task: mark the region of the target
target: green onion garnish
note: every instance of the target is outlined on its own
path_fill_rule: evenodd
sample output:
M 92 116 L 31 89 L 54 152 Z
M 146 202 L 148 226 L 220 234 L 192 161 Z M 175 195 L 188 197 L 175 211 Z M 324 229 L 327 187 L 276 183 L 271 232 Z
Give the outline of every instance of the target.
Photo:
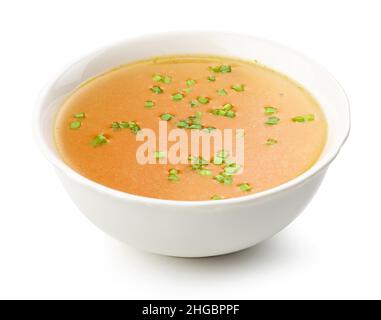
M 76 114 L 75 113 L 74 118 L 80 119 L 84 119 L 86 116 L 84 112 L 81 112 Z
M 195 100 L 191 100 L 193 101 L 190 101 L 190 106 L 193 108 L 198 106 L 199 104 L 199 102 Z
M 301 123 L 313 121 L 315 120 L 315 116 L 311 114 L 307 114 L 309 115 L 297 116 L 293 118 L 292 119 L 293 122 L 297 122 Z
M 111 127 L 112 128 L 116 130 L 121 129 L 128 129 L 129 127 L 129 123 L 125 121 L 120 121 L 122 122 L 112 122 Z
M 99 134 L 95 137 L 94 138 L 91 143 L 93 147 L 97 147 L 108 143 L 109 141 L 103 134 Z
M 214 127 L 204 127 L 203 130 L 205 130 L 209 133 L 211 133 L 213 131 L 217 129 Z
M 190 156 L 189 155 L 188 160 L 189 160 L 191 164 L 192 170 L 200 170 L 205 169 L 204 166 L 208 165 L 208 161 L 200 157 Z
M 240 171 L 241 167 L 241 166 L 235 163 L 228 159 L 229 155 L 227 151 L 223 150 L 217 152 L 213 160 L 213 164 L 222 166 L 223 169 L 224 170 L 214 177 L 215 180 L 222 184 L 232 184 L 233 180 L 233 175 L 234 175 Z
M 207 79 L 209 80 L 207 81 L 214 82 L 216 81 L 216 77 L 213 75 L 209 76 L 208 77 Z
M 178 177 L 179 172 L 178 170 L 173 168 L 169 170 L 168 179 L 170 181 L 178 181 L 180 180 L 179 175 Z
M 202 96 L 201 96 L 197 98 L 198 102 L 202 104 L 206 104 L 209 103 L 210 99 L 209 101 L 209 98 Z
M 227 65 L 219 65 L 221 66 L 211 67 L 210 66 L 210 70 L 211 70 L 216 73 L 230 73 L 231 71 L 231 66 Z
M 274 125 L 279 124 L 277 123 L 281 120 L 277 117 L 274 116 L 270 117 L 269 117 L 265 123 L 265 124 L 270 125 Z
M 210 112 L 214 115 L 222 116 L 230 118 L 234 118 L 236 115 L 235 111 L 231 109 L 233 109 L 234 108 L 232 104 L 229 103 L 224 105 L 222 106 L 224 107 L 220 108 L 214 109 Z
M 135 134 L 137 134 L 141 129 L 139 125 L 134 121 L 122 121 L 120 122 L 114 122 L 111 124 L 111 128 L 115 129 L 113 130 L 125 129 L 129 129 Z
M 163 78 L 161 75 L 157 74 L 155 74 L 152 78 L 154 81 L 160 82 L 164 79 Z
M 221 200 L 224 198 L 218 195 L 215 195 L 211 197 L 211 200 Z
M 272 115 L 278 112 L 278 109 L 274 107 L 270 106 L 266 106 L 265 108 L 264 106 L 264 113 L 267 115 Z
M 213 174 L 211 170 L 207 169 L 201 169 L 200 171 L 199 169 L 199 174 L 203 176 L 212 176 Z
M 207 161 L 201 157 L 189 156 L 188 160 L 190 161 L 192 170 L 197 171 L 200 175 L 205 176 L 212 176 L 213 174 L 211 170 L 205 168 L 206 165 L 208 165 L 208 161 Z
M 245 88 L 246 87 L 242 84 L 238 85 L 232 85 L 231 88 L 232 89 L 237 92 L 243 92 Z
M 279 142 L 275 139 L 269 138 L 268 140 L 267 138 L 266 145 L 268 145 L 269 146 L 277 144 Z
M 73 121 L 72 123 L 71 121 L 70 127 L 71 129 L 76 130 L 80 128 L 81 126 L 81 122 L 79 121 Z
M 173 101 L 181 101 L 184 97 L 185 96 L 181 93 L 176 93 L 171 96 L 171 97 Z
M 165 76 L 162 81 L 162 82 L 166 84 L 170 84 L 172 82 L 172 78 L 169 76 Z
M 251 188 L 250 184 L 246 183 L 243 183 L 238 185 L 241 190 L 247 192 L 251 191 L 252 190 L 252 186 Z
M 192 79 L 188 79 L 187 81 L 186 79 L 186 85 L 189 87 L 194 86 L 196 83 L 196 81 Z
M 236 174 L 240 169 L 240 167 L 239 165 L 235 163 L 231 163 L 231 164 L 225 166 L 224 169 L 224 175 L 229 176 Z
M 154 103 L 153 101 L 149 100 L 146 101 L 144 106 L 146 107 L 144 108 L 153 108 L 155 104 Z
M 223 96 L 227 95 L 227 91 L 224 89 L 218 89 L 217 92 L 218 95 Z
M 196 112 L 194 116 L 191 116 L 186 119 L 180 121 L 176 124 L 178 128 L 189 129 L 203 129 L 204 127 L 201 122 L 202 114 L 201 112 Z
M 213 178 L 217 181 L 222 184 L 229 185 L 231 185 L 233 181 L 233 178 L 231 176 L 227 176 L 222 173 L 222 174 L 217 175 Z
M 158 86 L 154 86 L 150 89 L 153 93 L 158 94 L 160 94 L 164 92 L 162 88 Z
M 155 74 L 152 78 L 153 80 L 157 82 L 161 82 L 166 84 L 170 84 L 172 82 L 172 78 L 169 76 L 164 76 L 157 74 Z
M 170 121 L 174 116 L 172 114 L 166 113 L 164 114 L 163 114 L 160 116 L 161 120 L 168 121 Z
M 156 159 L 161 159 L 166 157 L 166 153 L 163 151 L 155 151 L 154 155 Z

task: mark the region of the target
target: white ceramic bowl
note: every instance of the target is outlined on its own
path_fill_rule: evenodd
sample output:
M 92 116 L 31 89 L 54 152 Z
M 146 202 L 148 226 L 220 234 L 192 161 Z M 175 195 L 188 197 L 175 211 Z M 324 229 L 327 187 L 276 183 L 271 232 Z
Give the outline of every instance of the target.
M 350 127 L 349 105 L 345 94 L 340 86 L 328 72 L 316 63 L 291 49 L 269 41 L 245 35 L 210 32 L 179 32 L 152 35 L 124 41 L 100 50 L 83 58 L 69 67 L 51 82 L 43 94 L 37 108 L 34 123 L 37 140 L 44 153 L 54 166 L 65 188 L 81 211 L 96 225 L 105 232 L 122 241 L 135 247 L 159 254 L 184 257 L 199 257 L 225 254 L 253 246 L 277 233 L 297 217 L 309 202 L 317 190 L 327 170 L 328 166 L 338 153 L 348 135 Z M 323 154 L 312 168 L 300 176 L 275 188 L 251 195 L 218 201 L 181 201 L 163 200 L 138 196 L 117 191 L 96 183 L 78 174 L 65 164 L 56 150 L 53 138 L 53 124 L 55 115 L 61 102 L 75 87 L 88 78 L 125 63 L 161 55 L 172 55 L 174 54 L 204 54 L 233 56 L 249 60 L 256 60 L 295 79 L 311 92 L 321 104 L 327 117 L 329 128 L 328 140 Z

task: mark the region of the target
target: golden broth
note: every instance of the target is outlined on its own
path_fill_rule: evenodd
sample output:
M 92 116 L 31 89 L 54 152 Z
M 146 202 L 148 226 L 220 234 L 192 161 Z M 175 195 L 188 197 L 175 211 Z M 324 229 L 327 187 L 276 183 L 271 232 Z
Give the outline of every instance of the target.
M 196 56 L 173 56 L 154 59 L 121 66 L 85 82 L 66 99 L 58 113 L 54 130 L 57 147 L 65 162 L 82 175 L 105 186 L 133 194 L 162 199 L 183 200 L 204 200 L 237 197 L 269 189 L 291 180 L 309 169 L 320 156 L 326 141 L 327 127 L 324 115 L 318 104 L 306 90 L 282 74 L 255 63 L 222 57 Z M 142 142 L 136 140 L 135 130 L 149 128 L 158 133 L 159 121 L 163 114 L 170 114 L 174 117 L 167 121 L 168 130 L 180 127 L 189 134 L 191 130 L 184 128 L 183 120 L 197 113 L 201 115 L 202 125 L 219 129 L 245 129 L 244 169 L 242 173 L 228 176 L 221 175 L 230 164 L 204 164 L 196 168 L 191 164 L 139 164 L 136 159 L 136 152 Z M 234 105 L 232 109 L 222 107 L 228 104 Z M 116 123 L 122 121 L 135 123 Z

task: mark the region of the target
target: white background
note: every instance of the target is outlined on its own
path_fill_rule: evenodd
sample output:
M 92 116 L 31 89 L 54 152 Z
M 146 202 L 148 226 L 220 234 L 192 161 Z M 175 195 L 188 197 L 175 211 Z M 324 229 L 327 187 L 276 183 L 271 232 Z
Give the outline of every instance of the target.
M 0 102 L 1 114 L 0 129 L 0 298 L 215 298 L 281 298 L 381 298 L 380 142 L 381 138 L 381 10 L 379 1 L 241 1 L 237 0 L 147 1 L 68 1 L 13 1 L 0 2 Z M 331 71 L 348 93 L 352 110 L 352 132 L 340 155 L 333 163 L 318 193 L 304 213 L 286 229 L 270 240 L 249 250 L 222 257 L 202 259 L 180 259 L 157 256 L 137 251 L 110 238 L 87 221 L 65 193 L 52 168 L 37 148 L 31 134 L 31 113 L 40 90 L 51 77 L 72 61 L 93 50 L 121 39 L 147 33 L 186 29 L 204 29 L 242 32 L 268 38 L 293 47 L 318 61 Z

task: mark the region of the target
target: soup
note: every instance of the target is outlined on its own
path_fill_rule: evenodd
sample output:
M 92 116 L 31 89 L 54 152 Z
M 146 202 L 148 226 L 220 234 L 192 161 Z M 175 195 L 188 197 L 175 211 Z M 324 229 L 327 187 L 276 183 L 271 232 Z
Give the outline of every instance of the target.
M 244 61 L 223 57 L 195 56 L 173 56 L 156 58 L 121 66 L 86 81 L 67 97 L 57 115 L 54 131 L 57 148 L 66 163 L 80 174 L 98 183 L 117 190 L 137 195 L 155 198 L 177 200 L 218 200 L 247 195 L 273 188 L 302 174 L 316 162 L 324 147 L 327 134 L 327 123 L 318 102 L 303 88 L 288 77 L 255 62 Z M 157 144 L 155 150 L 148 150 L 145 154 L 156 162 L 143 164 L 138 161 L 138 155 L 143 143 L 141 135 L 147 128 L 159 141 L 161 127 L 165 123 L 168 131 L 179 130 L 188 137 L 185 163 L 171 163 L 168 149 L 177 141 L 169 141 L 167 150 L 162 150 Z M 208 135 L 225 129 L 231 130 L 233 138 L 231 151 L 213 146 L 210 150 L 210 159 L 192 153 L 192 133 L 199 132 Z M 244 147 L 243 162 L 238 164 L 233 152 L 239 143 Z

